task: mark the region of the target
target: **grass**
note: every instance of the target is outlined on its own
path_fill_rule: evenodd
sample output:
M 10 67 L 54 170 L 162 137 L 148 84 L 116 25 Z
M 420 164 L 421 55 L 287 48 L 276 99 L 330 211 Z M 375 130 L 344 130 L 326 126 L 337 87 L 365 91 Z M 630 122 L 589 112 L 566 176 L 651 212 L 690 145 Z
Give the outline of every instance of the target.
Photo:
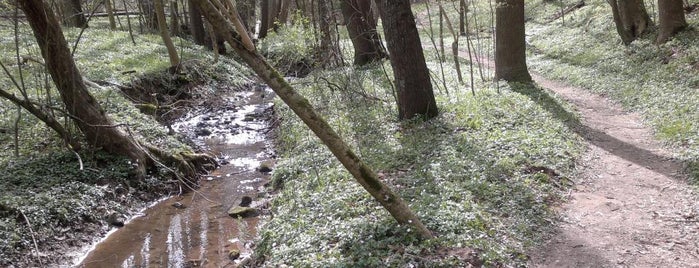
M 0 219 L 0 266 L 38 266 L 37 257 L 32 255 L 35 240 L 42 252 L 65 252 L 71 246 L 78 246 L 104 233 L 109 228 L 104 218 L 112 213 L 127 216 L 146 203 L 177 191 L 176 185 L 167 182 L 171 177 L 164 172 L 154 172 L 141 181 L 133 180 L 129 160 L 88 149 L 78 152 L 85 166 L 81 171 L 77 156 L 65 148 L 59 138 L 42 123 L 25 111 L 17 121 L 17 107 L 3 99 L 0 103 L 0 111 L 4 116 L 0 120 L 0 174 Z M 91 91 L 115 123 L 125 123 L 134 137 L 169 151 L 189 151 L 194 150 L 176 136 L 168 135 L 168 130 L 157 122 L 154 117 L 140 112 L 114 85 L 128 86 L 135 81 L 158 81 L 158 89 L 163 91 L 185 88 L 192 95 L 216 95 L 218 90 L 227 90 L 250 83 L 251 72 L 231 58 L 222 57 L 214 65 L 212 55 L 206 50 L 183 39 L 176 39 L 179 51 L 187 67 L 178 74 L 169 74 L 166 70 L 169 64 L 166 51 L 158 35 L 135 35 L 135 46 L 127 32 L 106 30 L 93 25 L 84 32 L 75 55 L 76 62 L 84 78 L 102 83 L 100 88 L 90 87 Z M 29 62 L 22 66 L 28 97 L 41 104 L 62 107 L 50 79 L 39 63 Z M 15 57 L 13 28 L 0 28 L 0 50 L 3 62 L 15 78 L 20 79 Z M 20 45 L 19 55 L 42 59 L 28 25 L 20 25 L 18 40 Z M 44 257 L 44 265 L 64 261 L 71 256 L 50 254 Z M 7 75 L 0 75 L 0 84 L 6 90 L 19 94 Z M 79 33 L 78 29 L 65 29 L 66 38 L 71 47 Z M 18 156 L 15 156 L 15 121 L 18 127 Z M 77 133 L 76 128 L 68 124 L 68 128 Z M 55 112 L 61 122 L 65 119 Z
M 386 63 L 362 68 L 344 67 L 315 71 L 308 76 L 294 81 L 294 85 L 382 178 L 406 200 L 427 226 L 438 235 L 435 239 L 420 242 L 410 230 L 397 224 L 351 177 L 320 142 L 286 106 L 279 102 L 276 107 L 281 121 L 276 140 L 280 157 L 273 175 L 273 184 L 280 192 L 273 202 L 273 218 L 260 229 L 261 238 L 256 255 L 265 260 L 264 266 L 335 267 L 400 267 L 404 266 L 451 267 L 463 265 L 467 257 L 456 253 L 468 249 L 475 249 L 480 259 L 488 266 L 517 266 L 526 263 L 526 250 L 545 234 L 555 218 L 551 206 L 557 203 L 574 176 L 574 159 L 582 152 L 582 142 L 564 122 L 576 118 L 566 107 L 553 98 L 545 98 L 559 110 L 546 109 L 531 90 L 547 96 L 541 89 L 523 85 L 504 85 L 498 93 L 487 84 L 478 82 L 475 96 L 463 85 L 457 83 L 453 68 L 445 68 L 449 96 L 443 87 L 437 95 L 441 116 L 426 122 L 419 120 L 399 123 L 389 81 L 391 67 Z M 434 54 L 428 52 L 429 65 L 435 73 L 439 65 Z M 531 170 L 537 168 L 556 170 L 553 176 Z
M 655 33 L 650 34 L 625 47 L 621 43 L 615 31 L 610 12 L 606 3 L 600 2 L 590 3 L 565 17 L 565 24 L 560 20 L 548 23 L 541 19 L 544 15 L 554 13 L 557 7 L 538 1 L 528 1 L 529 15 L 533 18 L 527 26 L 529 50 L 528 61 L 530 68 L 550 78 L 562 80 L 596 93 L 605 95 L 632 111 L 638 112 L 655 131 L 656 136 L 673 149 L 676 157 L 688 163 L 690 176 L 696 184 L 699 180 L 699 83 L 699 70 L 696 66 L 699 62 L 699 42 L 696 31 L 699 21 L 699 17 L 695 13 L 686 15 L 690 27 L 678 35 L 668 43 L 658 46 L 653 44 Z M 652 18 L 656 18 L 656 6 L 647 6 Z M 563 1 L 570 4 L 575 1 Z

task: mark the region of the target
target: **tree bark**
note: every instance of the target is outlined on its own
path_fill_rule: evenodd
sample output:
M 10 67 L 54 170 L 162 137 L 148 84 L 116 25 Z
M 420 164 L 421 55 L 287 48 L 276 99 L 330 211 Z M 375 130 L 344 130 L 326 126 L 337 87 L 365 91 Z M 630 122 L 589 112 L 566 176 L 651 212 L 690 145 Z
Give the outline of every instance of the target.
M 41 0 L 25 0 L 17 2 L 26 15 L 35 36 L 48 70 L 66 107 L 67 112 L 85 136 L 90 145 L 103 149 L 108 152 L 129 157 L 137 167 L 139 174 L 145 174 L 145 169 L 148 164 L 145 152 L 125 133 L 116 127 L 87 89 L 71 55 L 69 48 L 57 21 L 52 12 Z
M 63 25 L 68 27 L 87 28 L 88 26 L 87 20 L 82 9 L 80 0 L 63 0 L 64 5 L 63 19 Z
M 320 61 L 320 65 L 325 67 L 330 66 L 337 65 L 339 60 L 339 50 L 337 42 L 334 42 L 332 32 L 333 25 L 330 25 L 335 21 L 330 17 L 332 16 L 328 1 L 318 1 L 318 7 L 320 39 L 320 45 L 318 48 L 318 60 Z
M 617 31 L 625 45 L 628 45 L 642 35 L 649 31 L 649 30 L 652 25 L 650 18 L 646 10 L 643 0 L 608 0 L 609 3 L 612 9 L 613 16 Z
M 358 157 L 321 116 L 317 114 L 307 99 L 297 93 L 289 83 L 255 50 L 249 50 L 242 45 L 242 41 L 236 33 L 234 26 L 224 18 L 224 17 L 208 0 L 200 0 L 201 8 L 206 17 L 214 27 L 217 32 L 225 36 L 227 41 L 237 53 L 275 92 L 302 120 L 320 139 L 330 150 L 343 165 L 354 177 L 361 186 L 365 189 L 401 224 L 411 225 L 424 239 L 433 237 L 432 233 L 428 230 L 400 197 L 391 191 L 391 189 L 381 182 L 375 172 L 371 169 Z
M 393 69 L 398 101 L 399 119 L 409 119 L 419 115 L 428 118 L 432 118 L 438 115 L 438 112 L 430 78 L 415 21 L 411 8 L 409 0 L 376 0 L 379 9 L 391 63 Z
M 170 35 L 173 36 L 179 36 L 180 34 L 179 14 L 177 1 L 173 0 L 170 3 L 169 7 L 170 11 Z
M 189 21 L 191 33 L 195 44 L 202 45 L 206 45 L 205 35 L 205 31 L 203 22 L 200 11 L 198 5 L 194 2 L 197 0 L 188 0 L 188 8 L 190 15 L 190 21 Z
M 513 82 L 529 82 L 532 80 L 527 68 L 526 61 L 525 27 L 524 12 L 524 1 L 520 0 L 497 0 L 496 13 L 496 50 L 495 59 L 496 79 L 501 79 Z
M 657 44 L 661 44 L 666 42 L 678 32 L 684 29 L 688 26 L 685 17 L 682 0 L 658 0 L 659 22 L 659 32 L 656 41 Z
M 248 32 L 254 34 L 256 19 L 255 11 L 256 5 L 256 0 L 244 0 L 236 2 L 240 17 L 243 24 L 245 25 Z
M 371 0 L 343 0 L 341 3 L 341 9 L 345 18 L 347 29 L 354 48 L 354 64 L 359 66 L 384 59 L 388 57 L 377 31 L 371 15 Z
M 154 6 L 158 23 L 158 27 L 160 34 L 167 49 L 170 61 L 171 66 L 174 67 L 178 66 L 180 62 L 176 47 L 175 47 L 169 34 L 165 16 L 164 9 L 163 0 L 154 0 Z
M 109 23 L 110 25 L 110 30 L 114 31 L 115 29 L 116 31 L 116 23 L 113 10 L 114 8 L 113 3 L 112 5 L 112 0 L 105 0 L 104 3 L 106 11 L 107 11 Z
M 270 25 L 270 15 L 271 17 L 270 10 L 270 1 L 268 0 L 261 0 L 261 8 L 260 17 L 261 15 L 260 24 L 261 22 L 259 31 L 258 36 L 259 39 L 262 39 L 266 37 L 268 33 Z

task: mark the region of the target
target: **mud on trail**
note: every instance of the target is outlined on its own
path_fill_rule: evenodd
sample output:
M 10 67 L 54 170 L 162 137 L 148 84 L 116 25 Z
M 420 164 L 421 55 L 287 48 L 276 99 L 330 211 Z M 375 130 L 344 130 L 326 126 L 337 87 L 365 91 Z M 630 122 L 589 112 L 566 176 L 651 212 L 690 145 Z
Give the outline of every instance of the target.
M 197 145 L 207 149 L 211 154 L 216 155 L 221 166 L 203 179 L 199 188 L 186 194 L 166 199 L 145 210 L 122 227 L 113 231 L 77 262 L 77 267 L 235 267 L 250 260 L 252 241 L 256 234 L 259 216 L 235 218 L 228 215 L 229 208 L 240 205 L 265 210 L 266 190 L 264 186 L 269 180 L 270 165 L 273 154 L 267 134 L 271 127 L 268 121 L 271 117 L 273 93 L 266 88 L 257 88 L 250 91 L 234 92 L 222 97 L 222 105 L 206 111 L 193 112 L 172 125 L 173 130 L 191 137 Z
M 682 173 L 682 164 L 673 160 L 671 154 L 654 138 L 650 129 L 642 124 L 639 115 L 624 111 L 617 105 L 600 96 L 589 93 L 583 89 L 548 80 L 538 75 L 533 75 L 534 80 L 542 87 L 548 89 L 572 104 L 581 116 L 581 126 L 576 130 L 589 144 L 589 149 L 579 163 L 579 175 L 576 186 L 571 191 L 567 202 L 560 208 L 563 219 L 553 237 L 542 246 L 531 251 L 529 266 L 534 267 L 699 267 L 699 203 Z

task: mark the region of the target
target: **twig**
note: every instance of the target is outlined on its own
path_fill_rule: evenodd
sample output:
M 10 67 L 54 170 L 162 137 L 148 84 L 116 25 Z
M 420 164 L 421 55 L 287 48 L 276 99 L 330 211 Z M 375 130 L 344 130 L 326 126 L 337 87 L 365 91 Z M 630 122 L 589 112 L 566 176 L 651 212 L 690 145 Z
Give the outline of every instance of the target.
M 35 235 L 30 222 L 28 218 L 22 211 L 18 209 L 19 213 L 23 216 L 23 218 L 26 223 L 31 235 L 35 250 L 36 250 L 37 258 L 39 262 L 40 266 L 43 266 L 43 263 L 40 257 L 40 252 L 38 247 L 38 243 L 36 241 Z

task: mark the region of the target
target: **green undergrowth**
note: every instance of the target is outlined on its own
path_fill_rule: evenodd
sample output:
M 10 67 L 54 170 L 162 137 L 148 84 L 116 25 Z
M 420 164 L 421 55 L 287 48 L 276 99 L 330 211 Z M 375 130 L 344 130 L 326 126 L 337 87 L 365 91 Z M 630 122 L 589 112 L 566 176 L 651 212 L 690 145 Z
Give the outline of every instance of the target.
M 281 122 L 277 135 L 277 147 L 281 155 L 273 175 L 273 186 L 281 190 L 273 202 L 272 219 L 260 230 L 261 238 L 256 254 L 270 267 L 289 265 L 299 267 L 463 267 L 471 257 L 459 253 L 475 250 L 475 255 L 488 266 L 523 265 L 528 257 L 524 252 L 546 233 L 555 216 L 550 207 L 560 201 L 561 193 L 572 183 L 574 159 L 582 150 L 581 140 L 569 128 L 565 121 L 576 118 L 563 107 L 538 88 L 528 85 L 501 85 L 500 93 L 479 82 L 475 97 L 462 85 L 456 85 L 453 69 L 445 69 L 450 96 L 445 88 L 436 89 L 441 115 L 424 123 L 421 119 L 398 123 L 393 95 L 384 70 L 391 71 L 387 63 L 366 68 L 343 67 L 314 73 L 293 83 L 367 163 L 379 173 L 383 180 L 399 193 L 437 237 L 427 241 L 419 241 L 411 230 L 397 225 L 387 212 L 360 187 L 320 142 L 282 102 L 276 105 Z M 439 65 L 432 61 L 428 64 L 435 72 Z M 558 109 L 546 109 L 547 104 Z
M 126 159 L 112 156 L 84 147 L 77 155 L 66 148 L 54 132 L 27 112 L 22 110 L 18 121 L 16 106 L 2 98 L 0 107 L 0 184 L 0 266 L 40 266 L 38 260 L 42 259 L 44 265 L 69 261 L 69 254 L 56 254 L 91 241 L 108 229 L 106 218 L 112 214 L 127 216 L 146 203 L 178 190 L 167 172 L 152 170 L 145 180 L 132 180 L 133 164 Z M 135 46 L 126 31 L 112 31 L 92 26 L 84 32 L 75 54 L 78 67 L 85 78 L 98 84 L 88 88 L 112 119 L 129 135 L 170 152 L 186 152 L 194 150 L 177 136 L 168 134 L 168 129 L 157 122 L 156 116 L 141 113 L 119 88 L 132 87 L 139 91 L 175 97 L 185 95 L 184 102 L 199 101 L 205 96 L 217 96 L 223 90 L 234 90 L 250 83 L 251 72 L 231 58 L 221 57 L 216 64 L 210 52 L 183 39 L 174 38 L 184 65 L 174 73 L 168 72 L 169 63 L 166 51 L 158 35 L 135 35 Z M 28 97 L 38 103 L 59 108 L 53 112 L 60 122 L 70 121 L 62 117 L 60 100 L 48 74 L 44 73 L 42 65 L 31 60 L 21 65 Z M 15 56 L 14 34 L 11 27 L 2 27 L 0 42 L 1 59 L 18 83 L 20 78 Z M 19 42 L 19 55 L 43 61 L 31 31 L 27 25 L 20 25 Z M 0 78 L 0 85 L 6 90 L 21 95 L 4 73 Z M 79 34 L 79 29 L 64 29 L 70 47 Z M 43 256 L 32 255 L 35 244 L 38 246 Z M 77 129 L 68 122 L 67 128 L 77 133 Z M 17 143 L 14 138 L 15 129 L 19 130 Z
M 615 30 L 608 4 L 604 2 L 586 2 L 585 6 L 567 15 L 564 22 L 560 19 L 549 23 L 545 18 L 559 9 L 558 5 L 536 0 L 527 2 L 528 15 L 531 19 L 527 25 L 527 39 L 529 50 L 528 61 L 530 68 L 550 78 L 559 79 L 599 94 L 605 95 L 630 110 L 638 112 L 655 131 L 656 136 L 672 147 L 676 156 L 688 164 L 690 176 L 696 184 L 699 180 L 699 37 L 697 31 L 699 16 L 695 13 L 687 14 L 689 28 L 679 34 L 668 43 L 658 46 L 653 43 L 656 32 L 652 33 L 634 42 L 628 47 L 623 46 Z M 652 18 L 657 19 L 654 3 L 646 2 Z M 562 1 L 571 4 L 578 1 Z

